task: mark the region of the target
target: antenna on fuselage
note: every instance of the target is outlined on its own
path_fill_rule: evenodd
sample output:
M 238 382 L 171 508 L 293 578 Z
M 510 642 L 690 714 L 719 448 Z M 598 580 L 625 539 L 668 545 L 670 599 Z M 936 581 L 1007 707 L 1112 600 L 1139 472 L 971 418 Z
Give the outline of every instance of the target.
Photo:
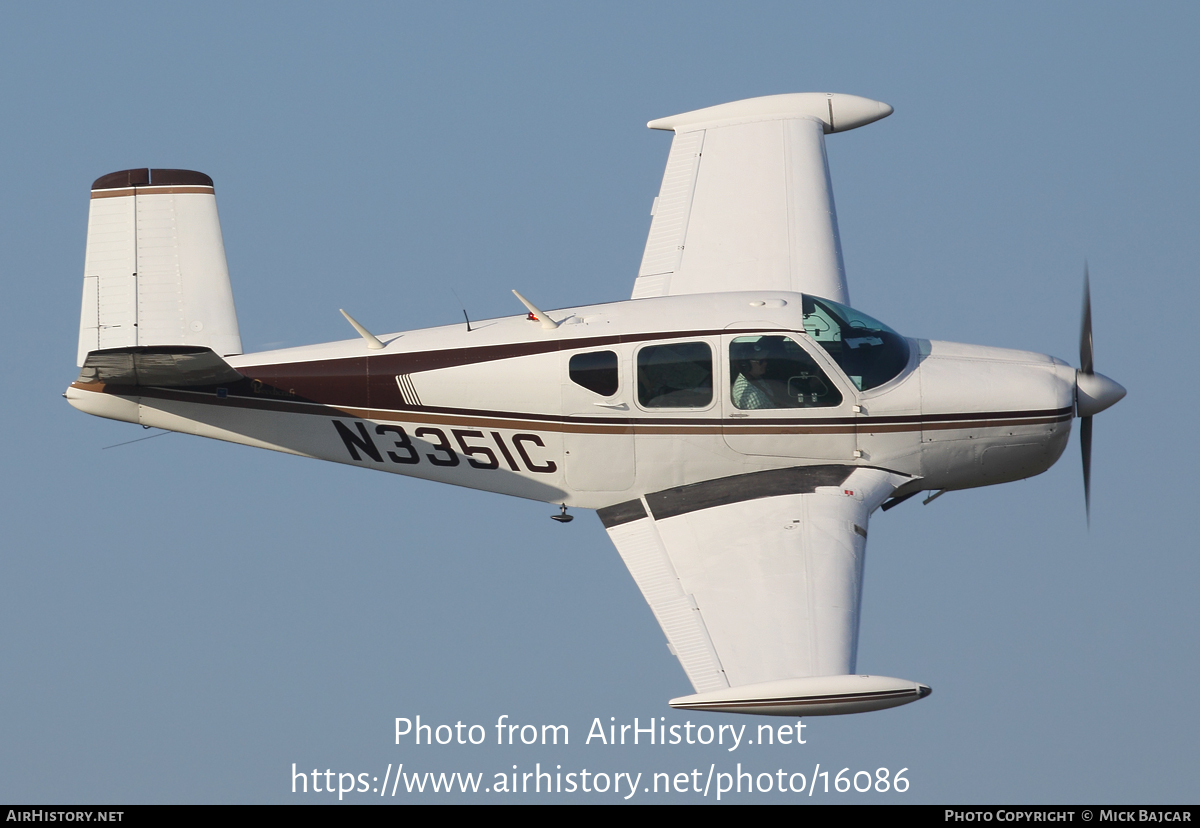
M 365 340 L 368 349 L 375 350 L 380 350 L 385 347 L 384 343 L 372 334 L 352 317 L 343 309 L 339 309 L 341 313 L 360 335 Z
M 557 328 L 561 323 L 554 321 L 536 307 L 515 289 L 511 291 L 528 310 L 533 320 L 540 321 L 542 329 L 552 330 Z
M 465 306 L 455 289 L 451 288 L 452 292 L 455 296 L 460 305 L 466 321 L 466 328 L 467 332 L 471 332 L 472 329 L 470 323 L 469 317 L 465 308 Z

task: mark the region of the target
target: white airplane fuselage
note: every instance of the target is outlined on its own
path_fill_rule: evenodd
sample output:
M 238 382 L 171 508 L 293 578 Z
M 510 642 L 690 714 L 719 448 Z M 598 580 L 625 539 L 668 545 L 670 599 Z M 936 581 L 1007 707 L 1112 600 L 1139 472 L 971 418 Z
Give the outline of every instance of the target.
M 224 386 L 185 388 L 125 387 L 78 380 L 66 392 L 73 407 L 98 416 L 573 507 L 602 508 L 675 487 L 756 471 L 807 465 L 865 466 L 888 469 L 915 478 L 895 493 L 977 487 L 1034 476 L 1051 467 L 1065 448 L 1075 410 L 1076 370 L 1057 358 L 1016 350 L 908 339 L 908 362 L 893 379 L 864 392 L 806 331 L 801 294 L 753 291 L 653 298 L 550 311 L 553 330 L 523 315 L 381 336 L 384 348 L 372 351 L 362 338 L 226 358 L 247 379 Z M 787 337 L 805 350 L 840 394 L 840 403 L 823 407 L 740 410 L 731 395 L 731 342 L 746 336 Z M 702 342 L 712 350 L 711 399 L 705 404 L 667 408 L 644 406 L 638 385 L 639 354 L 644 347 Z M 601 351 L 615 354 L 616 391 L 602 394 L 572 379 L 571 357 Z

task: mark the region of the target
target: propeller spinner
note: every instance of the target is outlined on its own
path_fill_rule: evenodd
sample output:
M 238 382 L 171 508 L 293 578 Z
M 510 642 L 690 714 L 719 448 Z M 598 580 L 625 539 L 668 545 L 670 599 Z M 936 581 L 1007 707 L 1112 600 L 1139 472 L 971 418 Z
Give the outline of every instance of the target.
M 1126 395 L 1126 389 L 1111 379 L 1094 371 L 1093 346 L 1089 273 L 1085 263 L 1084 296 L 1080 340 L 1080 368 L 1076 374 L 1076 415 L 1081 419 L 1080 436 L 1085 496 L 1085 507 L 1090 525 L 1090 484 L 1092 429 L 1092 417 L 1116 403 Z

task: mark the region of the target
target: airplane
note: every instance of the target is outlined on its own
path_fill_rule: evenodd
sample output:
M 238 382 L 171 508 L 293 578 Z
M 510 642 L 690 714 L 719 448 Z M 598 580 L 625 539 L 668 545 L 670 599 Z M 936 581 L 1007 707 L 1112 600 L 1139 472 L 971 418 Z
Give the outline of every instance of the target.
M 73 407 L 101 417 L 551 503 L 564 523 L 570 509 L 595 509 L 695 691 L 668 702 L 676 709 L 790 716 L 856 713 L 905 705 L 932 692 L 921 682 L 857 673 L 857 647 L 869 517 L 923 492 L 941 493 L 1027 478 L 1049 469 L 1065 450 L 1074 417 L 1080 419 L 1086 504 L 1090 501 L 1091 418 L 1122 398 L 1126 389 L 1094 370 L 1087 268 L 1079 369 L 1051 355 L 905 337 L 850 304 L 824 137 L 873 123 L 894 112 L 888 104 L 846 94 L 796 93 L 741 100 L 648 122 L 674 134 L 639 270 L 629 300 L 544 311 L 514 289 L 524 314 L 375 336 L 343 310 L 356 339 L 243 354 L 211 177 L 183 169 L 133 169 L 101 176 L 91 188 L 77 377 L 64 394 Z

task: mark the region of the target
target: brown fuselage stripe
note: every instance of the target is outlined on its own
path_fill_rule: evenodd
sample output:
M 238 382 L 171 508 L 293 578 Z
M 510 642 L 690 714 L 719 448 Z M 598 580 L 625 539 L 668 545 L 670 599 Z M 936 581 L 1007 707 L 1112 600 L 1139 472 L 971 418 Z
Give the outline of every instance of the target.
M 342 392 L 349 383 L 362 383 L 365 389 L 379 380 L 397 391 L 395 376 L 562 351 L 601 349 L 617 344 L 713 337 L 728 333 L 723 329 L 686 330 L 569 338 L 509 343 L 472 347 L 418 351 L 272 364 L 243 366 L 236 369 L 246 376 L 282 388 L 296 388 L 308 397 L 319 397 L 322 389 L 335 387 Z M 777 328 L 738 329 L 737 334 L 765 333 Z
M 417 422 L 452 426 L 501 428 L 517 430 L 532 429 L 558 433 L 660 435 L 816 435 L 889 433 L 1041 425 L 1070 421 L 1071 409 L 947 415 L 931 415 L 924 420 L 905 415 L 903 423 L 888 423 L 889 418 L 837 418 L 788 421 L 753 421 L 712 418 L 579 418 L 550 415 L 417 407 L 394 409 L 380 409 L 310 402 L 230 396 L 218 399 L 214 391 L 188 391 L 158 388 L 106 386 L 102 384 L 73 383 L 71 387 L 114 395 L 275 412 L 322 416 L 346 417 L 383 422 Z
M 91 191 L 91 199 L 121 197 L 141 195 L 199 193 L 206 194 L 214 194 L 214 188 L 210 186 L 140 186 L 124 188 Z

